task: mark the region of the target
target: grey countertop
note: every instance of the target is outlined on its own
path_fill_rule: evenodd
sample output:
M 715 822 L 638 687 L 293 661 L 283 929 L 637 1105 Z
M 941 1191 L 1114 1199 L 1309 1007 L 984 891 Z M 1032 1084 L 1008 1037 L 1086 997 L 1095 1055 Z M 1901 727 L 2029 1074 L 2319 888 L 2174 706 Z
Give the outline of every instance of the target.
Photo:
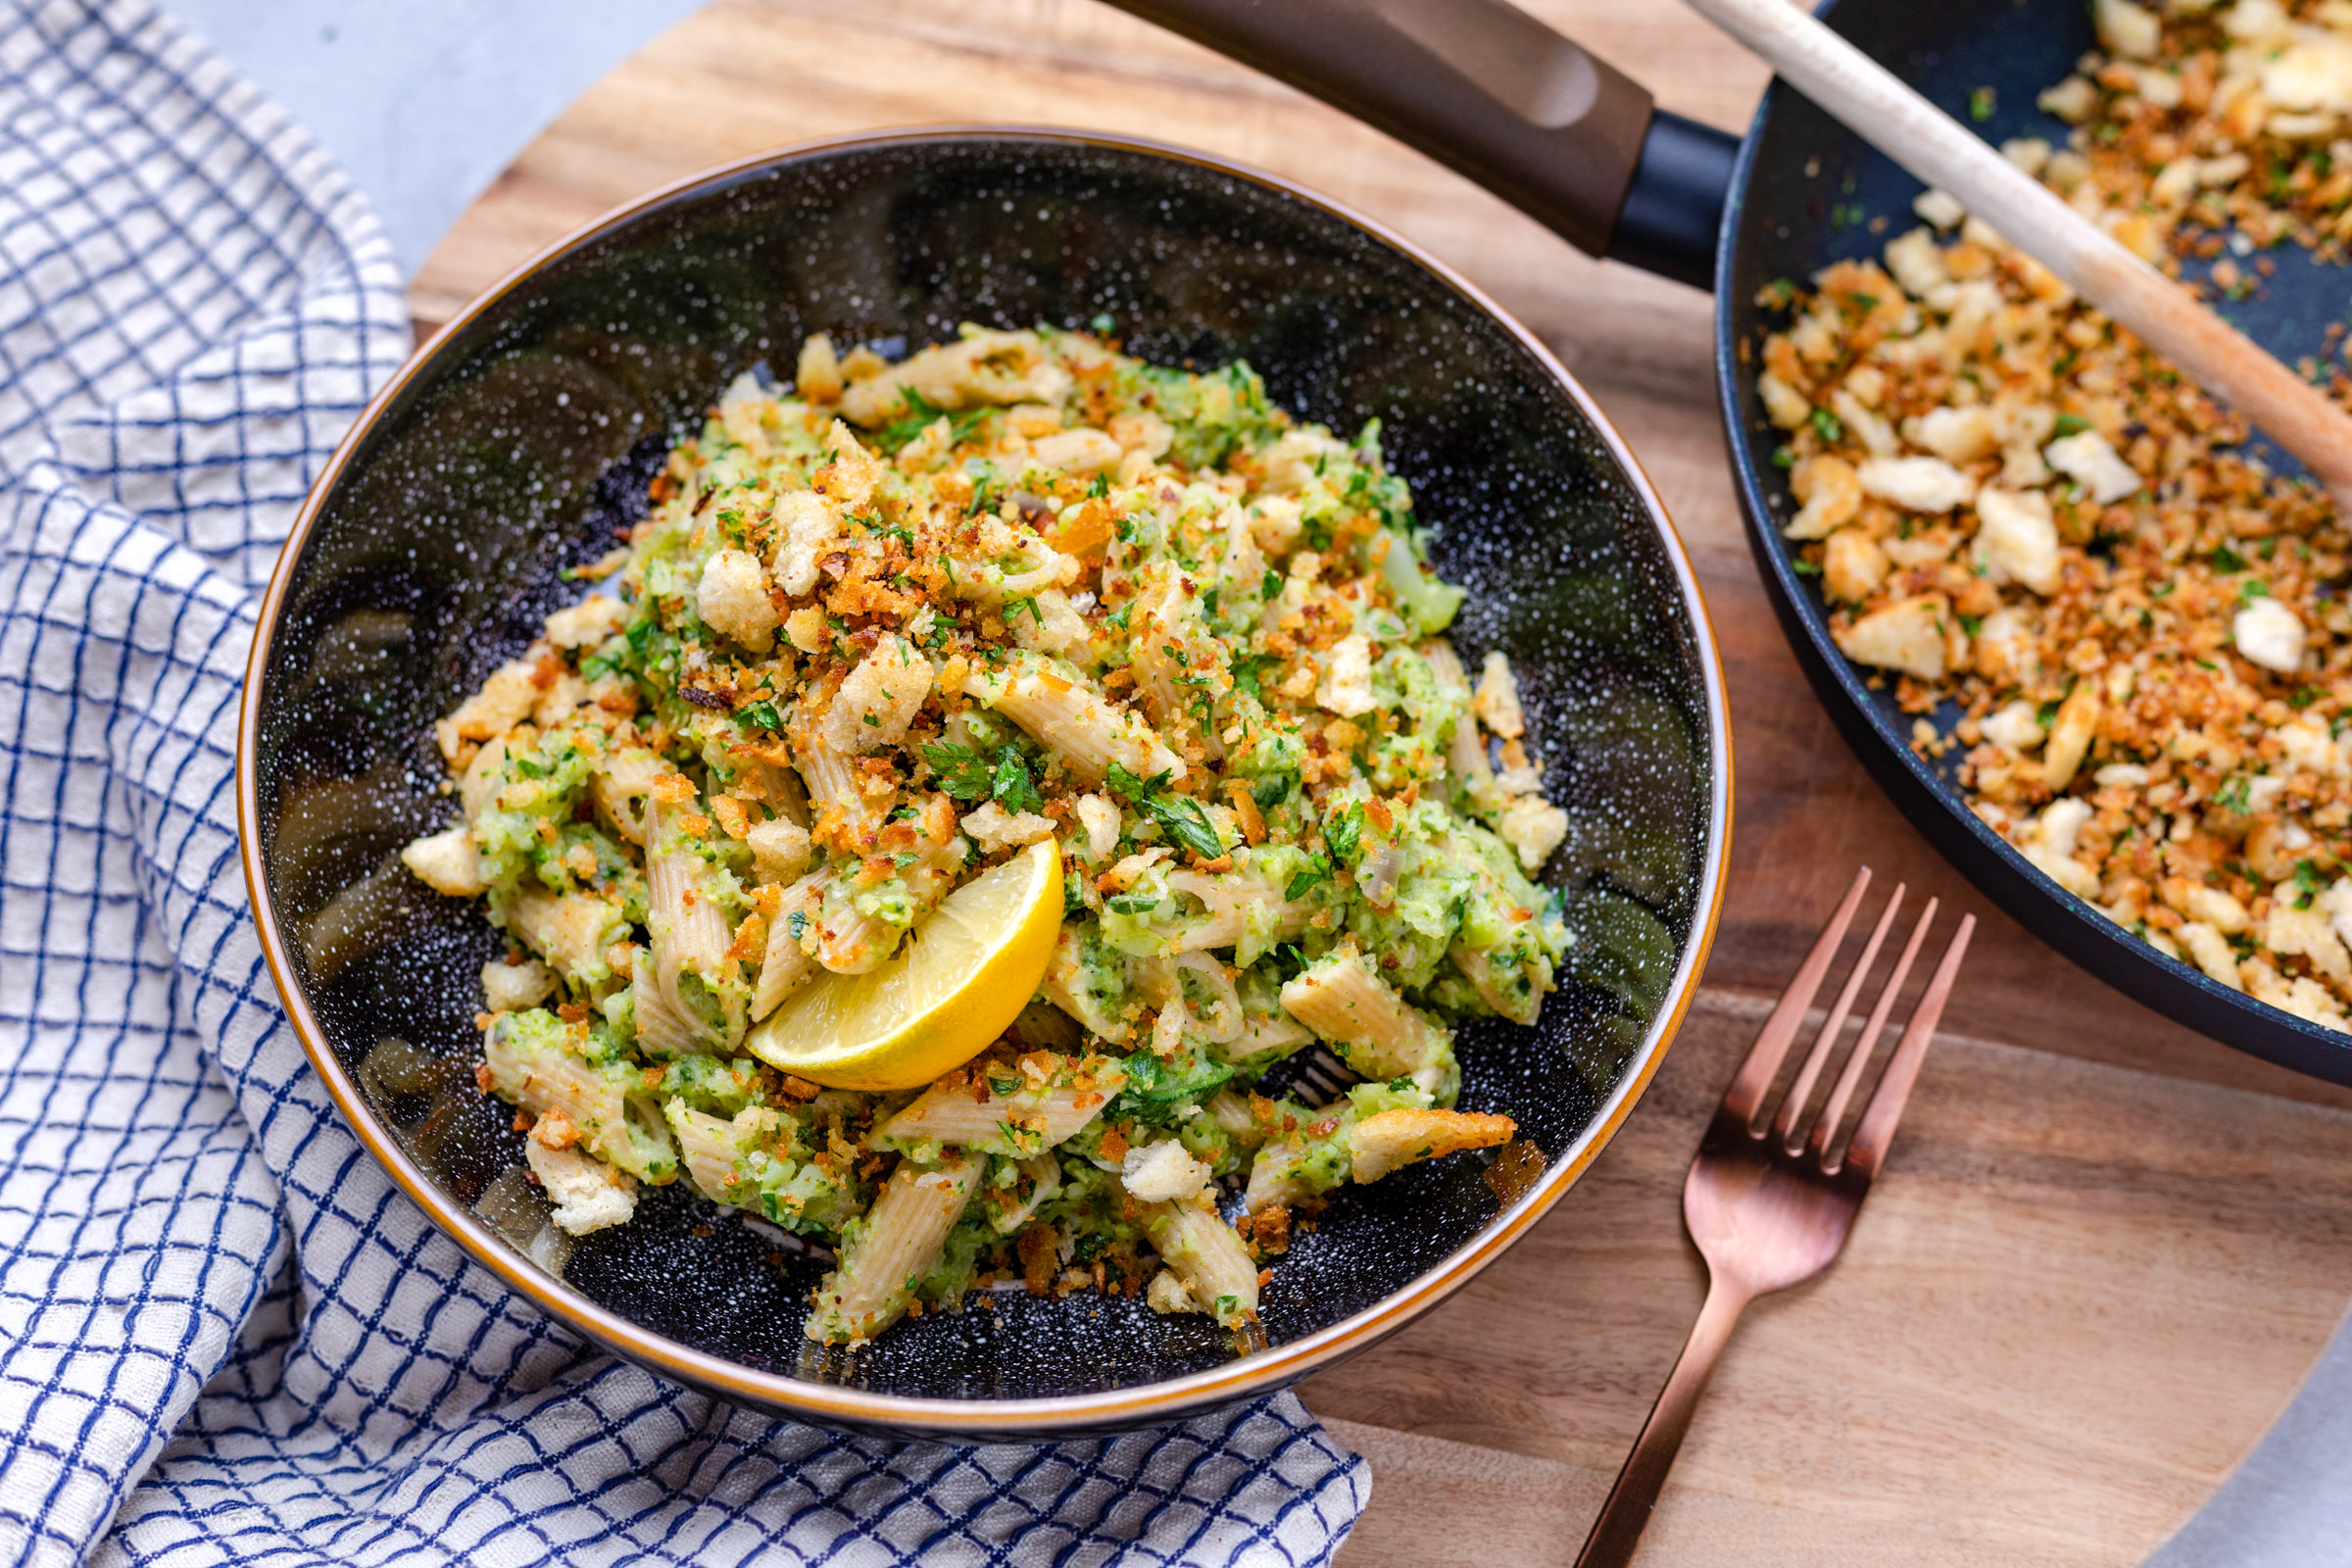
M 413 270 L 475 196 L 562 108 L 655 35 L 698 7 L 699 0 L 171 0 L 171 8 L 308 126 L 340 161 L 382 215 L 402 264 Z M 2213 1500 L 2150 1560 L 2149 1568 L 2352 1568 L 2352 1334 L 2341 1331 L 2294 1402 Z

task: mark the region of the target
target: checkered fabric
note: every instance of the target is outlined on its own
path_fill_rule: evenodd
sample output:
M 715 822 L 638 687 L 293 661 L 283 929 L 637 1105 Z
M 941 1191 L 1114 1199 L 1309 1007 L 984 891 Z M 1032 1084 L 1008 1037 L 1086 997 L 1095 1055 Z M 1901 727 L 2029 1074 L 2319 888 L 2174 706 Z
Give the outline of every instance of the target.
M 1244 1564 L 1327 1560 L 1368 1496 L 1369 1474 L 1288 1396 L 1167 1431 L 1045 1447 L 884 1444 L 754 1417 L 613 1360 L 539 1315 L 432 1227 L 372 1163 L 329 1102 L 280 1010 L 248 915 L 233 816 L 233 722 L 259 595 L 298 503 L 335 439 L 408 350 L 399 275 L 368 207 L 295 125 L 141 0 L 0 0 L 0 1562 L 370 1564 L 426 1562 Z

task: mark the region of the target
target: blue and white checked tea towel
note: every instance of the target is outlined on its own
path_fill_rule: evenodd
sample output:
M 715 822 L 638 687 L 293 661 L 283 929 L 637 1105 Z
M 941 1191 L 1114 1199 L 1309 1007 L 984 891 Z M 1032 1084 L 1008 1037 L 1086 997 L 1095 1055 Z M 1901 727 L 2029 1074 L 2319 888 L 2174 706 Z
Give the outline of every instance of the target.
M 339 434 L 408 350 L 400 278 L 368 206 L 294 124 L 142 0 L 0 0 L 0 1562 L 371 1564 L 425 1562 L 1247 1564 L 1327 1560 L 1368 1497 L 1369 1474 L 1288 1396 L 1178 1429 L 1043 1448 L 884 1444 L 756 1418 L 614 1361 L 544 1319 L 440 1235 L 377 1169 L 332 1108 L 280 1010 L 247 912 L 233 813 L 233 722 L 257 601 L 299 500 Z

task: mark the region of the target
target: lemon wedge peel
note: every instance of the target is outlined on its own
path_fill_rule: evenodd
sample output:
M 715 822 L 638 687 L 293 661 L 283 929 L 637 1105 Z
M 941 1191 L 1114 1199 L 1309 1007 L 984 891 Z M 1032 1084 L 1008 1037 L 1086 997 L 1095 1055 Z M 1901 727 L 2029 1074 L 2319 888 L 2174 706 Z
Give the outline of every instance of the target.
M 969 1060 L 997 1040 L 1037 991 L 1054 954 L 1063 914 L 1063 877 L 1057 841 L 1046 838 L 955 890 L 890 959 L 865 974 L 823 973 L 750 1031 L 744 1049 L 774 1067 L 829 1087 L 866 1092 L 919 1088 Z

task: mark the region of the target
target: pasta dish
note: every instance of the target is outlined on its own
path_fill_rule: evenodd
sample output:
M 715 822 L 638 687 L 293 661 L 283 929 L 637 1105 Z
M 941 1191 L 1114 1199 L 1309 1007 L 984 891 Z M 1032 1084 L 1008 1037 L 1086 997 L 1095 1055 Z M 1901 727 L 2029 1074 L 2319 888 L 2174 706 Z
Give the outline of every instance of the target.
M 512 1103 L 556 1223 L 574 1235 L 628 1223 L 644 1187 L 677 1183 L 833 1250 L 807 1334 L 853 1345 L 992 1282 L 1142 1296 L 1160 1312 L 1200 1312 L 1246 1337 L 1273 1262 L 1335 1188 L 1514 1136 L 1508 1116 L 1459 1110 L 1452 1021 L 1482 1014 L 1532 1024 L 1571 940 L 1554 897 L 1532 880 L 1569 825 L 1543 797 L 1511 667 L 1490 654 L 1474 677 L 1445 638 L 1462 595 L 1431 574 L 1406 486 L 1385 467 L 1376 424 L 1348 440 L 1276 410 L 1250 368 L 1155 368 L 1087 332 L 964 330 L 897 362 L 811 337 L 788 385 L 741 376 L 653 480 L 650 511 L 574 604 L 437 726 L 459 819 L 403 851 L 409 868 L 441 894 L 482 900 L 508 950 L 483 970 L 481 1088 Z M 1350 1086 L 1308 1104 L 1282 1065 L 1310 1047 L 1335 1056 Z

